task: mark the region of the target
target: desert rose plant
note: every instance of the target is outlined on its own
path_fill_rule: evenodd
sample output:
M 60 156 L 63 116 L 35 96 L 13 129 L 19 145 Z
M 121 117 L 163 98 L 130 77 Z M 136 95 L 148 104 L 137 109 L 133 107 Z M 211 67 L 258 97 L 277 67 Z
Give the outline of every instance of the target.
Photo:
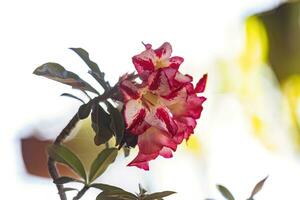
M 122 75 L 113 87 L 105 78 L 105 74 L 101 71 L 96 63 L 90 60 L 88 52 L 81 48 L 71 48 L 89 67 L 89 74 L 101 85 L 104 90 L 102 94 L 88 83 L 72 72 L 67 70 L 59 64 L 50 62 L 42 65 L 35 70 L 34 74 L 48 78 L 70 86 L 83 92 L 90 99 L 87 103 L 78 97 L 67 93 L 61 95 L 74 98 L 82 102 L 77 112 L 57 137 L 54 142 L 48 149 L 48 166 L 49 172 L 57 188 L 61 200 L 67 200 L 66 192 L 77 189 L 64 187 L 66 183 L 74 182 L 83 183 L 82 188 L 73 199 L 80 199 L 90 187 L 101 190 L 96 200 L 160 200 L 174 193 L 173 191 L 166 191 L 149 194 L 140 184 L 138 193 L 134 194 L 115 186 L 95 182 L 115 160 L 119 152 L 122 148 L 127 156 L 131 148 L 139 147 L 136 157 L 127 165 L 137 167 L 144 170 L 149 170 L 149 162 L 160 156 L 167 158 L 171 158 L 177 147 L 193 133 L 203 108 L 206 98 L 200 95 L 205 89 L 207 78 L 206 74 L 193 86 L 193 76 L 184 74 L 178 69 L 185 59 L 178 56 L 171 57 L 172 46 L 166 41 L 161 47 L 152 50 L 152 44 L 144 44 L 145 50 L 139 54 L 132 57 L 132 62 L 137 72 Z M 94 141 L 95 145 L 105 145 L 105 149 L 99 153 L 91 165 L 89 170 L 85 170 L 84 166 L 76 154 L 62 144 L 78 122 L 90 117 L 95 134 Z M 57 162 L 66 165 L 82 179 L 77 179 L 70 177 L 60 176 L 56 166 Z M 231 193 L 223 186 L 217 186 L 225 198 L 233 199 Z M 114 140 L 115 144 L 112 148 L 109 144 L 109 140 Z M 249 200 L 254 196 L 255 191 Z

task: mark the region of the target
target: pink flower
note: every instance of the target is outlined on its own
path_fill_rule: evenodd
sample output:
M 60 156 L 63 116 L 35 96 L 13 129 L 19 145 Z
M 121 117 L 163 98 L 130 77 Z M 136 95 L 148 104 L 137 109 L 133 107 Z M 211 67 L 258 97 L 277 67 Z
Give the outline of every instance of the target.
M 196 119 L 200 118 L 201 113 L 203 108 L 202 103 L 207 99 L 197 94 L 204 91 L 207 78 L 207 74 L 202 77 L 194 89 L 191 76 L 181 74 L 178 70 L 180 65 L 184 59 L 180 57 L 171 57 L 172 49 L 170 43 L 164 43 L 160 48 L 153 50 L 149 44 L 144 46 L 147 49 L 140 54 L 133 57 L 133 62 L 137 70 L 139 77 L 142 81 L 142 83 L 127 79 L 126 75 L 120 79 L 120 89 L 123 95 L 125 104 L 124 115 L 127 130 L 138 137 L 138 142 L 139 152 L 135 159 L 128 166 L 135 166 L 149 171 L 149 161 L 154 159 L 160 155 L 166 158 L 172 157 L 172 151 L 176 151 L 177 145 L 181 143 L 184 139 L 188 139 L 196 126 Z

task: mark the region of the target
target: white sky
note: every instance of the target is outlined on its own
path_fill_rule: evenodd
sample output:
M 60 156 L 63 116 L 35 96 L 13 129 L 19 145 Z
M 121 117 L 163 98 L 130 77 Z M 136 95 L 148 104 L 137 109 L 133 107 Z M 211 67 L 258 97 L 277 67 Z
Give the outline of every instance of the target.
M 243 20 L 246 15 L 277 5 L 278 1 L 274 0 L 261 0 L 193 1 L 161 0 L 143 1 L 139 0 L 81 1 L 64 1 L 60 0 L 42 1 L 29 0 L 25 1 L 12 0 L 8 1 L 0 0 L 0 64 L 2 71 L 0 82 L 2 96 L 1 100 L 0 155 L 5 164 L 0 165 L 2 175 L 1 194 L 10 199 L 58 199 L 54 188 L 48 180 L 24 176 L 24 171 L 20 168 L 21 162 L 17 156 L 20 150 L 16 141 L 17 135 L 25 127 L 57 118 L 62 119 L 56 126 L 44 127 L 47 133 L 56 132 L 64 126 L 67 119 L 65 115 L 71 116 L 77 104 L 73 101 L 58 97 L 62 92 L 71 92 L 70 88 L 42 78 L 33 76 L 32 71 L 39 65 L 49 61 L 59 62 L 69 70 L 76 72 L 86 80 L 93 81 L 86 73 L 87 69 L 77 56 L 66 48 L 73 47 L 82 47 L 89 51 L 92 59 L 98 63 L 106 73 L 109 80 L 116 81 L 121 74 L 132 70 L 131 57 L 143 49 L 141 41 L 153 43 L 154 47 L 168 41 L 172 43 L 175 55 L 183 56 L 185 60 L 186 73 L 192 73 L 196 79 L 206 72 L 214 61 L 218 58 L 232 53 L 240 44 L 243 32 Z M 152 180 L 160 182 L 151 187 L 158 189 L 176 189 L 180 194 L 169 199 L 201 199 L 217 194 L 212 189 L 216 183 L 221 183 L 229 187 L 242 198 L 258 180 L 268 174 L 272 175 L 260 199 L 276 200 L 287 199 L 300 199 L 300 193 L 296 190 L 300 179 L 299 164 L 289 158 L 277 156 L 269 154 L 245 133 L 239 135 L 245 128 L 238 103 L 225 102 L 218 106 L 225 107 L 223 114 L 230 112 L 238 122 L 231 137 L 237 139 L 230 144 L 235 147 L 239 145 L 253 147 L 258 151 L 257 158 L 253 157 L 249 149 L 239 150 L 222 146 L 223 142 L 229 140 L 225 135 L 220 137 L 212 136 L 212 145 L 221 149 L 216 148 L 207 159 L 207 163 L 200 163 L 193 161 L 193 157 L 178 152 L 177 158 L 185 157 L 188 162 L 195 162 L 193 170 L 181 163 L 176 163 L 176 159 L 168 160 L 160 160 L 162 164 L 153 164 L 153 175 L 140 172 L 132 173 L 136 180 L 145 177 L 144 183 Z M 230 128 L 232 120 L 225 115 L 218 127 L 212 129 L 217 133 Z M 239 162 L 246 153 L 252 161 L 257 160 L 257 166 L 253 166 L 253 171 L 249 171 L 248 162 Z M 182 189 L 175 187 L 179 184 L 174 181 L 174 177 L 180 177 L 180 182 L 184 184 L 186 179 L 190 186 Z M 197 182 L 197 176 L 209 179 L 209 186 L 203 186 L 201 180 Z M 167 173 L 170 168 L 177 173 L 173 177 Z M 163 176 L 154 168 L 156 167 L 165 172 Z M 106 177 L 108 181 L 116 182 L 117 179 Z M 228 160 L 223 157 L 229 154 L 234 155 Z M 187 192 L 189 188 L 199 190 L 195 192 Z M 206 176 L 201 170 L 208 170 Z M 173 169 L 175 164 L 179 171 Z M 161 181 L 159 177 L 165 177 Z

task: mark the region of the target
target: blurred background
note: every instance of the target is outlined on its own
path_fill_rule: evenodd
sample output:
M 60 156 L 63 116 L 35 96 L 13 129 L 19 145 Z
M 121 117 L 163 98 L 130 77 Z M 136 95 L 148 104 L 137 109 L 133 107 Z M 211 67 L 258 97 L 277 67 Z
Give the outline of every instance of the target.
M 168 40 L 173 46 L 173 54 L 186 58 L 180 71 L 193 75 L 196 81 L 205 73 L 210 74 L 205 95 L 208 99 L 194 136 L 186 143 L 182 144 L 172 159 L 158 159 L 150 163 L 151 170 L 147 172 L 134 168 L 125 166 L 136 155 L 134 150 L 128 159 L 120 155 L 116 163 L 97 181 L 118 186 L 133 192 L 138 190 L 138 182 L 150 191 L 173 190 L 179 193 L 167 199 L 177 200 L 213 198 L 222 199 L 215 187 L 216 184 L 222 184 L 229 188 L 238 199 L 246 199 L 257 182 L 269 174 L 269 177 L 262 192 L 257 195 L 257 199 L 267 200 L 300 199 L 299 187 L 300 183 L 300 2 L 295 1 L 285 2 L 277 0 L 233 0 L 221 1 L 187 0 L 143 1 L 139 0 L 83 1 L 39 1 L 31 0 L 23 1 L 0 1 L 0 44 L 1 86 L 0 167 L 2 180 L 1 187 L 1 199 L 58 199 L 56 188 L 47 176 L 45 148 L 67 123 L 79 107 L 80 103 L 68 98 L 60 97 L 61 93 L 67 92 L 80 95 L 69 87 L 31 74 L 37 66 L 49 61 L 61 63 L 66 69 L 78 73 L 81 77 L 97 86 L 96 82 L 87 74 L 88 68 L 68 47 L 82 47 L 90 53 L 91 59 L 98 63 L 111 83 L 115 83 L 121 74 L 135 70 L 130 58 L 144 49 L 141 42 L 152 43 L 155 48 Z M 89 128 L 88 122 L 83 121 L 74 130 L 72 136 L 66 143 L 88 166 L 102 147 L 96 147 L 92 145 L 94 133 Z M 93 199 L 96 191 L 89 191 L 83 199 Z M 63 174 L 71 174 L 67 170 L 62 168 Z

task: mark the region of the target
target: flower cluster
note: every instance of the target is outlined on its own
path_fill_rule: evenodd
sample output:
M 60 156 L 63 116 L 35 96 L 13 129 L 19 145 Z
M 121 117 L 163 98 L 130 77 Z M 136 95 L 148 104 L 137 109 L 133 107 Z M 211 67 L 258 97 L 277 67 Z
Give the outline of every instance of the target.
M 127 131 L 138 137 L 137 143 L 139 148 L 139 152 L 135 159 L 129 163 L 129 166 L 135 166 L 149 171 L 149 161 L 154 159 L 160 155 L 166 158 L 172 157 L 172 151 L 176 151 L 177 146 L 185 139 L 187 140 L 193 132 L 196 125 L 196 119 L 200 118 L 201 113 L 203 108 L 202 105 L 206 98 L 197 94 L 204 92 L 207 78 L 206 74 L 199 80 L 195 87 L 192 84 L 192 76 L 182 74 L 179 70 L 180 65 L 183 63 L 184 59 L 177 56 L 171 57 L 172 49 L 171 45 L 167 42 L 157 49 L 153 49 L 149 43 L 145 45 L 146 50 L 132 58 L 134 65 L 141 80 L 140 82 L 128 79 L 126 75 L 121 78 L 120 83 L 120 89 L 124 98 L 124 116 Z

